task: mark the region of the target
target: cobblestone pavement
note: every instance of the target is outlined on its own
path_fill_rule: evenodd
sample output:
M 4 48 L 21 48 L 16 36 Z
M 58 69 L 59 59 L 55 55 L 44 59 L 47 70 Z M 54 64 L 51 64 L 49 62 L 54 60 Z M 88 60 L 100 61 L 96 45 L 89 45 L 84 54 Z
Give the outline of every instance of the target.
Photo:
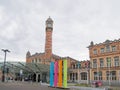
M 38 83 L 22 82 L 6 82 L 4 83 L 0 82 L 0 90 L 61 90 L 63 89 L 49 87 L 48 86 L 47 84 L 43 84 L 41 85 Z M 63 90 L 67 90 L 69 89 L 65 89 Z

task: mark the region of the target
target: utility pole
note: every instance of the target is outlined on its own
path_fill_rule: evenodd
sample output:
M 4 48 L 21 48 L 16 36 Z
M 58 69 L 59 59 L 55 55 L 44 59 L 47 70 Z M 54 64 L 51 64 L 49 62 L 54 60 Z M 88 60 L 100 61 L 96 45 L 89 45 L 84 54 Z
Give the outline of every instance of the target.
M 5 82 L 5 69 L 6 57 L 7 52 L 11 52 L 7 49 L 2 49 L 2 50 L 5 54 L 4 58 L 3 71 L 2 78 L 2 82 Z

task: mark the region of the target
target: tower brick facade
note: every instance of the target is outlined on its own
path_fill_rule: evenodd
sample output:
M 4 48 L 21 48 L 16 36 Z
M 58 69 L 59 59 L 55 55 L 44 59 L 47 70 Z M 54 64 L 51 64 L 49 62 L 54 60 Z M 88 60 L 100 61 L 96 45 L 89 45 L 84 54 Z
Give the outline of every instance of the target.
M 47 59 L 51 57 L 52 53 L 52 30 L 50 28 L 46 28 L 46 34 L 45 47 L 45 54 Z
M 45 53 L 46 59 L 50 59 L 52 55 L 52 38 L 53 24 L 53 20 L 49 17 L 46 21 L 46 34 L 45 47 Z

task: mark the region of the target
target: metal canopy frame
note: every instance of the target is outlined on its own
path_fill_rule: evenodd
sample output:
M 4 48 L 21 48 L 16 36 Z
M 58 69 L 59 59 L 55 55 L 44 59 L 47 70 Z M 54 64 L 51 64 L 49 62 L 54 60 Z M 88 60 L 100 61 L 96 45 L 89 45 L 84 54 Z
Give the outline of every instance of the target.
M 49 65 L 36 63 L 32 63 L 18 62 L 6 62 L 5 68 L 6 67 L 8 67 L 11 73 L 12 73 L 12 71 L 13 69 L 15 74 L 15 72 L 18 73 L 19 73 L 20 70 L 23 70 L 23 72 L 33 73 L 37 74 L 35 73 L 42 73 L 46 72 L 49 73 Z M 3 65 L 3 62 L 0 63 L 1 65 L 0 69 Z

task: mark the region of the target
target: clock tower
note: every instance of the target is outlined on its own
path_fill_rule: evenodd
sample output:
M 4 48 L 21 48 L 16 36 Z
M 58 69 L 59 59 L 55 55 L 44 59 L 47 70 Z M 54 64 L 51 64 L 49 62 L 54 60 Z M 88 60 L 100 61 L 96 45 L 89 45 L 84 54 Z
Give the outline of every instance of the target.
M 46 21 L 46 34 L 45 47 L 45 56 L 47 60 L 51 58 L 52 54 L 52 38 L 53 24 L 53 20 L 49 17 Z

